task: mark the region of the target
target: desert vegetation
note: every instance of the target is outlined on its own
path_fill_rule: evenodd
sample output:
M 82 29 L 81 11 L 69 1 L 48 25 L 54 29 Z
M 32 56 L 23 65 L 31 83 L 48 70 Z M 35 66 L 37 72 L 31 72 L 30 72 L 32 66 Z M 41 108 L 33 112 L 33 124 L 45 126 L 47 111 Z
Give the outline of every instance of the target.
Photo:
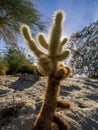
M 38 40 L 42 47 L 44 47 L 48 52 L 48 54 L 46 54 L 37 48 L 35 41 L 31 34 L 30 30 L 28 26 L 24 25 L 21 28 L 21 32 L 27 43 L 29 47 L 39 59 L 38 66 L 40 71 L 48 76 L 45 95 L 44 97 L 44 101 L 41 109 L 37 119 L 36 120 L 33 129 L 36 130 L 40 130 L 38 129 L 45 130 L 52 130 L 53 128 L 53 123 L 58 126 L 58 130 L 69 130 L 69 126 L 68 123 L 63 120 L 64 119 L 60 117 L 55 113 L 57 108 L 66 109 L 70 109 L 70 103 L 67 101 L 58 100 L 58 97 L 60 89 L 60 83 L 62 80 L 67 78 L 71 73 L 71 68 L 68 66 L 63 66 L 65 65 L 58 63 L 61 61 L 68 58 L 70 54 L 70 50 L 67 50 L 63 51 L 64 44 L 67 42 L 67 38 L 64 38 L 60 43 L 62 31 L 62 23 L 64 19 L 64 15 L 63 12 L 59 11 L 58 10 L 55 14 L 54 19 L 54 24 L 52 28 L 52 30 L 50 34 L 50 39 L 49 44 L 46 40 L 44 35 L 40 33 L 38 36 Z
M 72 34 L 69 39 L 64 36 L 63 31 L 64 29 L 66 33 L 64 22 L 64 14 L 63 10 L 59 10 L 54 13 L 53 18 L 53 23 L 49 31 L 51 18 L 45 17 L 37 7 L 36 4 L 37 1 L 29 0 L 14 0 L 14 2 L 10 0 L 2 0 L 0 3 L 0 130 L 62 130 L 98 130 L 98 20 L 97 20 L 81 30 Z M 25 41 L 28 44 L 25 47 Z
M 11 75 L 19 73 L 24 74 L 22 73 L 37 74 L 38 72 L 37 67 L 38 66 L 34 65 L 34 61 L 31 60 L 33 60 L 30 56 L 29 54 L 29 57 L 28 57 L 25 52 L 24 49 L 20 48 L 16 46 L 10 45 L 5 52 L 3 52 L 4 54 L 0 56 L 0 75 Z

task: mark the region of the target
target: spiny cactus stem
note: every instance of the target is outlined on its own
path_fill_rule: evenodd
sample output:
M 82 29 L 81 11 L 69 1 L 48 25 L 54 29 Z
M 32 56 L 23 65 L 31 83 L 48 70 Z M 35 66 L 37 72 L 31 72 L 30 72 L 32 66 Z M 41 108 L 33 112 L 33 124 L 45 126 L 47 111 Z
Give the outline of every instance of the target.
M 59 28 L 57 25 L 54 25 L 51 33 L 50 44 L 49 55 L 54 55 L 55 54 L 56 56 L 56 52 L 57 52 L 60 41 L 62 29 L 61 25 Z
M 62 28 L 62 24 L 64 17 L 63 12 L 61 11 L 57 11 L 54 18 L 54 24 L 51 31 L 50 36 L 49 45 L 43 34 L 41 34 L 37 37 L 38 39 L 39 44 L 43 47 L 48 51 L 48 54 L 46 54 L 37 47 L 36 42 L 33 38 L 31 34 L 30 30 L 28 26 L 24 26 L 21 28 L 21 32 L 27 43 L 29 47 L 39 59 L 39 67 L 42 72 L 48 76 L 48 78 L 45 95 L 44 97 L 44 101 L 40 110 L 39 115 L 35 122 L 33 130 L 52 130 L 53 125 L 53 121 L 58 127 L 58 130 L 69 130 L 69 128 L 67 124 L 64 120 L 54 114 L 56 113 L 57 107 L 64 108 L 70 108 L 70 106 L 69 104 L 65 102 L 65 103 L 60 101 L 57 106 L 57 100 L 59 92 L 61 79 L 62 80 L 66 78 L 70 75 L 71 71 L 72 70 L 68 67 L 64 67 L 63 65 L 58 65 L 59 61 L 64 61 L 62 60 L 67 59 L 70 54 L 70 52 L 69 50 L 65 50 L 63 53 L 63 47 L 67 40 L 66 38 L 61 41 Z M 48 72 L 49 71 L 51 72 Z
M 58 130 L 70 130 L 70 126 L 68 122 L 66 122 L 63 118 L 56 114 L 53 119 L 53 123 L 54 121 L 58 126 Z
M 44 35 L 40 33 L 38 36 L 38 40 L 41 46 L 45 48 L 46 49 L 50 48 L 49 47 L 49 46 L 46 40 Z
M 60 81 L 55 79 L 51 76 L 48 78 L 48 82 L 45 95 L 45 100 L 42 107 L 39 118 L 37 120 L 37 125 L 35 127 L 36 129 L 35 130 L 38 128 L 41 129 L 42 124 L 44 124 L 44 128 L 46 125 L 47 130 L 51 130 L 52 121 L 55 114 L 55 112 L 57 104 L 57 98 L 59 93 Z M 49 121 L 48 122 L 48 127 L 47 125 L 46 123 L 45 125 L 45 120 Z
M 66 49 L 68 50 L 66 50 L 60 54 L 57 55 L 57 60 L 59 61 L 63 61 L 63 60 L 68 58 L 70 55 L 70 50 Z
M 65 42 L 66 44 L 68 40 L 66 39 L 68 38 L 64 38 L 61 42 L 61 46 L 64 46 Z
M 39 58 L 43 55 L 46 55 L 41 51 L 39 50 L 35 44 L 36 43 L 32 40 L 31 39 L 28 43 L 27 41 L 27 44 L 31 51 Z
M 54 73 L 57 69 L 57 66 L 58 62 L 55 56 L 50 58 L 52 59 L 51 60 L 54 67 Z

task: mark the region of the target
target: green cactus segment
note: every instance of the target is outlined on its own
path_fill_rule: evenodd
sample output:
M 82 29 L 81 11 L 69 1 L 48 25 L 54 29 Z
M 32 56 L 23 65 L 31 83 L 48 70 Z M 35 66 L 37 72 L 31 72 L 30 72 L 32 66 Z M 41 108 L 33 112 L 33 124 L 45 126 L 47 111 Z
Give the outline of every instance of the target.
M 46 49 L 50 48 L 49 47 L 49 46 L 46 40 L 44 35 L 40 33 L 38 36 L 38 40 L 41 46 L 45 48 Z
M 72 70 L 71 69 L 69 66 L 66 67 L 62 65 L 59 65 L 57 68 L 57 70 L 55 74 L 53 75 L 57 78 L 55 79 L 62 80 L 68 77 L 69 76 L 70 76 Z
M 62 61 L 67 58 L 70 54 L 70 50 L 65 50 L 63 53 L 63 47 L 66 42 L 67 42 L 67 38 L 65 38 L 61 41 L 62 28 L 62 24 L 64 16 L 63 17 L 63 12 L 59 11 L 57 12 L 56 13 L 54 19 L 54 23 L 50 36 L 49 45 L 48 42 L 46 40 L 44 35 L 40 33 L 37 38 L 38 42 L 42 47 L 48 51 L 48 53 L 47 55 L 43 52 L 39 50 L 36 44 L 36 42 L 31 35 L 31 34 L 30 30 L 28 26 L 22 26 L 21 31 L 21 32 L 27 43 L 29 47 L 34 53 L 38 58 L 38 67 L 40 72 L 48 76 L 43 103 L 38 117 L 37 117 L 33 127 L 33 130 L 40 130 L 38 129 L 45 130 L 52 130 L 52 124 L 54 123 L 58 128 L 58 130 L 69 130 L 69 126 L 67 122 L 63 119 L 60 117 L 56 115 L 56 111 L 58 108 L 65 109 L 70 109 L 70 102 L 58 101 L 58 96 L 60 92 L 60 86 L 61 80 L 65 79 L 66 78 L 70 75 L 71 71 L 70 67 L 65 66 L 61 64 L 59 64 L 59 61 Z
M 53 73 L 54 70 L 51 59 L 47 57 L 43 56 L 39 59 L 38 66 L 38 68 L 40 72 L 46 75 L 51 75 L 49 74 Z
M 61 25 L 64 20 L 64 15 L 63 11 L 60 11 L 60 10 L 56 12 L 54 16 L 54 23 L 56 23 L 59 27 Z
M 71 109 L 71 105 L 69 101 L 64 101 L 66 100 L 62 101 L 64 100 L 58 100 L 57 103 L 57 110 L 61 110 L 66 109 L 68 110 Z
M 30 41 L 31 39 L 31 34 L 29 30 L 30 30 L 28 26 L 27 25 L 23 25 L 21 28 L 21 32 L 26 41 Z
M 55 56 L 57 52 L 59 45 L 62 31 L 62 29 L 61 25 L 62 19 L 59 19 L 63 17 L 63 14 L 60 12 L 56 14 L 54 21 L 54 26 L 53 26 L 50 38 L 50 46 L 49 55 L 51 56 Z
M 53 119 L 53 122 L 57 124 L 58 128 L 58 130 L 70 130 L 70 126 L 69 123 L 65 121 L 62 117 L 56 114 Z
M 66 45 L 64 44 L 67 43 L 68 39 L 66 38 L 64 38 L 61 43 L 61 47 L 62 46 Z
M 57 54 L 60 54 L 62 52 L 64 44 L 67 42 L 67 38 L 64 38 L 59 45 L 57 52 Z
M 70 50 L 65 50 L 65 51 L 58 55 L 56 57 L 58 61 L 63 61 L 63 60 L 68 58 L 70 54 Z
M 35 43 L 32 39 L 31 41 L 27 42 L 27 44 L 31 51 L 33 51 L 34 54 L 39 58 L 44 55 L 46 55 L 44 53 L 39 50 L 35 44 Z
M 38 49 L 32 36 L 31 37 L 31 33 L 30 30 L 28 26 L 25 25 L 21 27 L 21 32 L 23 36 L 27 42 L 27 44 L 31 51 L 35 52 L 34 53 L 38 58 L 42 56 L 42 55 L 46 55 Z

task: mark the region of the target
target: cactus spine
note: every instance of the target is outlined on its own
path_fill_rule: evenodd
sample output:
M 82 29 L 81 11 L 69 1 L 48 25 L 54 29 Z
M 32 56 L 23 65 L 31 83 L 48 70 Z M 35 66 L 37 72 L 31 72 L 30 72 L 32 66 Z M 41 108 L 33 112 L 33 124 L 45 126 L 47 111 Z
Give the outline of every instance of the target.
M 35 41 L 31 35 L 30 30 L 28 26 L 24 25 L 21 28 L 21 32 L 29 47 L 34 53 L 38 58 L 39 60 L 38 66 L 40 71 L 48 76 L 48 78 L 45 92 L 44 101 L 42 105 L 41 109 L 37 118 L 34 125 L 34 130 L 52 130 L 53 124 L 55 124 L 58 128 L 58 130 L 69 130 L 69 125 L 60 117 L 56 114 L 56 110 L 60 108 L 63 109 L 70 109 L 70 103 L 65 101 L 62 101 L 57 99 L 59 94 L 61 80 L 65 79 L 66 78 L 70 75 L 71 71 L 70 67 L 66 67 L 60 64 L 59 65 L 59 61 L 62 61 L 67 58 L 70 54 L 70 50 L 61 51 L 64 45 L 67 41 L 67 38 L 65 38 L 61 41 L 60 41 L 62 33 L 62 24 L 64 17 L 63 12 L 61 11 L 57 11 L 55 14 L 54 18 L 54 22 L 50 36 L 49 43 L 46 41 L 45 36 L 41 33 L 39 34 L 37 38 L 39 42 L 40 45 L 48 51 L 48 54 L 43 53 L 42 51 L 38 49 Z

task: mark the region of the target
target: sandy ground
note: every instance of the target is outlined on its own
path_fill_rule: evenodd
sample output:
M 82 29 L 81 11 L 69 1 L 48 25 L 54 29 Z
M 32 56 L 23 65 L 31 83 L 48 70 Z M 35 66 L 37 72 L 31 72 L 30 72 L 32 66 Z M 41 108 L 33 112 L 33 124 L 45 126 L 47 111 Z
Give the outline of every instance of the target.
M 31 130 L 35 119 L 39 111 L 42 104 L 44 93 L 45 86 L 47 79 L 46 77 L 30 76 L 21 77 L 9 76 L 1 76 L 0 79 L 0 130 Z M 72 110 L 70 111 L 62 111 L 58 112 L 58 114 L 63 116 L 71 125 L 71 130 L 98 130 L 98 80 L 89 79 L 81 78 L 68 78 L 68 79 L 62 82 L 61 87 L 60 96 L 59 98 L 63 99 L 68 100 L 73 103 L 72 104 Z

